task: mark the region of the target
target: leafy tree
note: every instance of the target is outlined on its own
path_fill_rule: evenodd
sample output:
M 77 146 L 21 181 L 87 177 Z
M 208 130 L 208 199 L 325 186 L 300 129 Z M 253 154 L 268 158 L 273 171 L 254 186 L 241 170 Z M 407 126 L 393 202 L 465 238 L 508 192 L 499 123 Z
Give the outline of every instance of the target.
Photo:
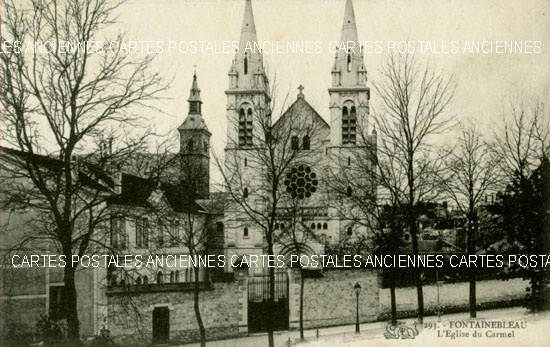
M 528 176 L 517 170 L 511 183 L 507 185 L 505 191 L 497 194 L 497 202 L 492 208 L 500 217 L 500 226 L 506 231 L 509 242 L 512 246 L 510 251 L 516 254 L 535 255 L 550 254 L 550 161 L 545 157 L 539 166 Z M 534 266 L 522 267 L 514 263 L 510 268 L 511 275 L 521 275 L 524 279 L 528 279 L 530 283 L 530 295 L 525 305 L 532 311 L 538 311 L 550 308 L 549 273 L 547 268 Z

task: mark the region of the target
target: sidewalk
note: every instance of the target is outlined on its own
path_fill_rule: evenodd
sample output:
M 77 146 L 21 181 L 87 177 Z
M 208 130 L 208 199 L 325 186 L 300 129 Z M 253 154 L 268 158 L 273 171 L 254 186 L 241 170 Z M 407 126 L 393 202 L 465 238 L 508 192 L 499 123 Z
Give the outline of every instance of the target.
M 396 345 L 400 346 L 419 345 L 420 341 L 410 340 L 386 340 L 384 336 L 387 322 L 380 322 L 364 323 L 360 325 L 360 335 L 355 334 L 355 325 L 348 325 L 318 329 L 319 337 L 317 339 L 317 329 L 304 330 L 305 341 L 299 341 L 299 330 L 274 332 L 275 347 L 298 346 L 361 346 Z M 545 339 L 544 346 L 549 345 L 550 313 L 535 315 L 528 315 L 526 309 L 519 307 L 492 310 L 479 311 L 477 320 L 520 321 L 529 321 L 530 326 L 538 327 L 536 332 L 546 336 L 538 336 Z M 207 342 L 207 347 L 256 347 L 267 346 L 267 334 L 261 333 L 251 335 L 246 337 Z M 426 330 L 420 333 L 425 335 L 429 343 L 440 342 L 443 346 L 453 342 L 461 342 L 470 345 L 473 339 L 462 340 L 453 338 L 444 339 L 436 337 L 437 331 L 433 330 L 428 333 Z M 469 312 L 459 313 L 441 316 L 441 323 L 448 326 L 448 322 L 458 320 L 465 321 L 469 320 Z M 508 341 L 514 346 L 535 346 L 531 343 L 525 345 L 525 340 L 512 339 Z M 429 316 L 424 319 L 425 323 L 439 321 L 438 316 Z M 499 338 L 490 342 L 503 346 L 508 345 L 505 340 Z M 409 326 L 413 325 L 415 318 L 401 320 Z M 182 346 L 191 347 L 200 346 L 199 342 Z M 488 340 L 485 338 L 476 340 L 487 345 Z

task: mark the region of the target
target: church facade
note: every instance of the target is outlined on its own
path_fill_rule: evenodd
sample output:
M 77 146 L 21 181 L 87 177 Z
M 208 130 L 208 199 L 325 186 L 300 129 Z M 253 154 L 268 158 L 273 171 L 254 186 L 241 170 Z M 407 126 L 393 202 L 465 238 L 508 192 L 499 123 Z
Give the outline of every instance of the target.
M 327 245 L 334 246 L 350 238 L 368 236 L 368 223 L 358 219 L 356 214 L 348 215 L 345 211 L 353 208 L 346 196 L 350 196 L 355 188 L 353 182 L 332 184 L 333 178 L 337 178 L 343 170 L 353 171 L 357 152 L 364 152 L 365 147 L 376 148 L 376 132 L 369 128 L 369 106 L 370 92 L 367 86 L 367 73 L 362 52 L 338 50 L 333 66 L 326 69 L 332 76 L 332 83 L 328 88 L 330 103 L 326 110 L 315 110 L 307 101 L 301 85 L 296 100 L 276 120 L 272 121 L 272 95 L 261 51 L 249 48 L 257 46 L 257 36 L 251 0 L 246 0 L 239 46 L 228 72 L 227 105 L 227 135 L 225 151 L 225 188 L 234 200 L 245 201 L 226 204 L 224 215 L 225 257 L 266 254 L 266 233 L 269 214 L 265 206 L 273 205 L 272 190 L 268 187 L 276 171 L 283 171 L 279 189 L 285 190 L 277 204 L 277 218 L 272 231 L 278 241 L 274 250 L 275 254 L 290 254 L 296 243 L 305 245 L 303 254 L 321 254 Z M 352 0 L 347 0 L 340 36 L 340 42 L 359 42 Z M 289 215 L 289 202 L 300 200 L 298 221 Z M 258 274 L 264 272 L 266 268 L 253 270 Z M 279 143 L 269 144 L 270 136 Z M 298 224 L 298 240 L 294 230 Z M 279 153 L 266 154 L 269 149 Z M 335 189 L 341 190 L 342 194 L 335 193 Z M 259 222 L 262 217 L 266 222 Z

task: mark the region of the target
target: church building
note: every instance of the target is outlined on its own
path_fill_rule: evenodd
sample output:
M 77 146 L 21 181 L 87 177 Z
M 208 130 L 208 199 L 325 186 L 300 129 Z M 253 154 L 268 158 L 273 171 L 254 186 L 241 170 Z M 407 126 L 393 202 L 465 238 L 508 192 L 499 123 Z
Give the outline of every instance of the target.
M 327 245 L 335 245 L 350 237 L 367 236 L 367 224 L 356 218 L 351 219 L 341 208 L 352 208 L 345 195 L 351 196 L 354 188 L 352 182 L 343 188 L 344 194 L 335 194 L 329 180 L 343 170 L 352 170 L 357 153 L 376 146 L 376 131 L 369 129 L 369 104 L 370 92 L 367 86 L 367 73 L 362 52 L 358 50 L 339 50 L 336 54 L 333 66 L 327 68 L 332 76 L 332 83 L 328 88 L 330 103 L 327 109 L 317 111 L 308 102 L 301 85 L 296 99 L 281 116 L 272 123 L 270 87 L 261 51 L 249 47 L 259 47 L 251 0 L 246 0 L 239 47 L 228 72 L 227 107 L 227 144 L 225 150 L 226 172 L 233 177 L 226 178 L 226 188 L 234 198 L 246 200 L 246 206 L 241 203 L 226 205 L 224 216 L 225 236 L 225 256 L 230 259 L 233 255 L 243 256 L 266 253 L 265 227 L 260 226 L 253 215 L 267 199 L 265 185 L 270 178 L 266 176 L 265 163 L 258 148 L 266 145 L 266 135 L 277 137 L 288 137 L 289 146 L 276 148 L 281 154 L 287 150 L 301 152 L 289 161 L 294 163 L 287 171 L 287 189 L 296 198 L 303 198 L 300 208 L 301 243 L 307 244 L 305 253 L 321 254 Z M 340 42 L 359 41 L 352 0 L 347 0 L 340 36 Z M 282 207 L 277 212 L 280 218 L 275 225 L 275 230 L 283 233 L 292 223 Z M 283 254 L 291 252 L 293 240 L 283 237 L 278 237 L 275 253 Z M 306 231 L 315 237 L 305 238 Z M 258 273 L 265 272 L 265 268 L 254 270 Z M 358 180 L 366 179 L 359 174 Z

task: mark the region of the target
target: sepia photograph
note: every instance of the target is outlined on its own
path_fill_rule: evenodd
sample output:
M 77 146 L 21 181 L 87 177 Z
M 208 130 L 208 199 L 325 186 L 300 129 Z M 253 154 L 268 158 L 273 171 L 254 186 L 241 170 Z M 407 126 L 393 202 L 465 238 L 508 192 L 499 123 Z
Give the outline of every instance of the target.
M 161 346 L 201 347 L 428 346 L 550 346 L 550 5 L 550 1 L 431 0 L 0 0 L 0 240 L 2 272 L 0 346 L 86 347 Z

